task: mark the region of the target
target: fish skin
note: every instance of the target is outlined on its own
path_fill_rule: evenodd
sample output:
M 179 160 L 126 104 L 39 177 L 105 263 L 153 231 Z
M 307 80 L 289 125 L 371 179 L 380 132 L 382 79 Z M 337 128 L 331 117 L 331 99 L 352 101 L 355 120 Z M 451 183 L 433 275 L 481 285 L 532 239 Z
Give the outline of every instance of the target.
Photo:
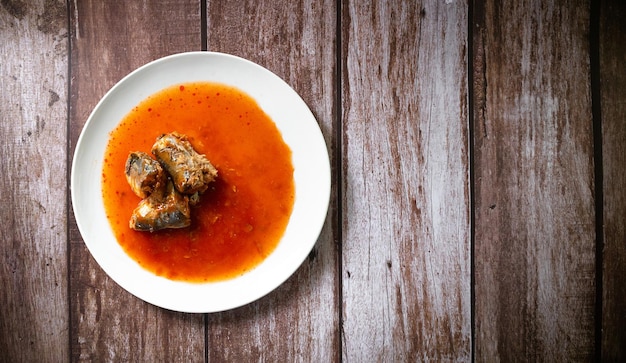
M 157 190 L 148 197 L 142 200 L 133 212 L 129 224 L 130 228 L 139 231 L 146 231 L 153 232 L 165 229 L 171 229 L 184 228 L 191 225 L 191 220 L 189 202 L 189 198 L 183 195 L 176 190 L 171 180 L 168 180 L 166 186 Z
M 161 164 L 147 153 L 139 151 L 129 153 L 125 166 L 125 175 L 128 183 L 135 194 L 141 198 L 146 198 L 157 189 L 164 186 L 167 178 Z

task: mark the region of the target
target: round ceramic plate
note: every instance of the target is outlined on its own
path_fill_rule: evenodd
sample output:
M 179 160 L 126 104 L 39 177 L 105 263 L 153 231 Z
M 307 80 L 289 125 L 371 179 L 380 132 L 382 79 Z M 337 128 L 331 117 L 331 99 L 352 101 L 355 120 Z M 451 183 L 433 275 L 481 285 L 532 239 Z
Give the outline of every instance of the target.
M 315 244 L 325 220 L 330 196 L 330 166 L 325 142 L 313 114 L 296 92 L 275 74 L 256 64 L 236 56 L 210 52 L 193 52 L 173 55 L 152 62 L 137 69 L 117 83 L 99 102 L 88 119 L 77 142 L 71 172 L 71 194 L 76 222 L 86 245 L 96 261 L 113 280 L 130 293 L 154 305 L 181 312 L 216 312 L 235 308 L 259 299 L 283 283 L 300 266 Z M 197 81 L 213 81 L 237 87 L 252 96 L 275 123 L 292 152 L 296 196 L 292 213 L 284 234 L 276 248 L 259 266 L 242 276 L 226 281 L 200 284 L 175 281 L 157 276 L 141 267 L 125 253 L 114 237 L 105 213 L 102 197 L 101 175 L 105 149 L 110 133 L 131 109 L 149 96 L 171 85 Z

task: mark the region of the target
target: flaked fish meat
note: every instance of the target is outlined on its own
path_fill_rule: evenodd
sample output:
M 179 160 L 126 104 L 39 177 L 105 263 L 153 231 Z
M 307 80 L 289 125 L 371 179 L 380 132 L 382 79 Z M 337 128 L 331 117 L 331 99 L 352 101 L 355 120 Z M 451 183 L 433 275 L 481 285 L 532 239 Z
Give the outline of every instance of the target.
M 181 193 L 189 195 L 196 193 L 202 193 L 207 189 L 209 184 L 217 177 L 218 171 L 205 156 L 196 152 L 185 135 L 175 132 L 159 136 L 152 148 L 152 152 L 171 177 L 175 187 Z

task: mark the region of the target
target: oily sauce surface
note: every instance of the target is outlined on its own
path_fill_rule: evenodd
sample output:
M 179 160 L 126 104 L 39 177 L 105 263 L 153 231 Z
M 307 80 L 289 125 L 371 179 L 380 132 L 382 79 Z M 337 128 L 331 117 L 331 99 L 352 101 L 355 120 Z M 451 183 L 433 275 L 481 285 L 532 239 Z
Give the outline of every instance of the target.
M 233 278 L 255 267 L 273 251 L 284 232 L 293 207 L 295 192 L 291 152 L 272 120 L 264 113 L 252 98 L 235 88 L 215 83 L 187 83 L 171 87 L 149 97 L 133 109 L 111 133 L 105 156 L 102 177 L 105 210 L 117 240 L 129 256 L 145 268 L 168 279 L 195 282 L 217 281 Z M 197 152 L 204 154 L 218 170 L 218 178 L 201 197 L 200 204 L 191 208 L 192 226 L 188 228 L 155 232 L 138 232 L 129 228 L 130 216 L 140 200 L 131 190 L 125 179 L 124 166 L 130 151 L 143 151 L 149 153 L 158 135 L 174 131 L 185 134 Z

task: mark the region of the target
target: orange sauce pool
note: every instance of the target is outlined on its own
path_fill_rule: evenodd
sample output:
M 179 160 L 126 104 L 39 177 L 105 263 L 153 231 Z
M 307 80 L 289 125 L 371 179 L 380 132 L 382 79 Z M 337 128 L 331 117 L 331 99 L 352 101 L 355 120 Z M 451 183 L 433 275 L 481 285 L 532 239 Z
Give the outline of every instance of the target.
M 233 87 L 212 83 L 185 83 L 167 88 L 149 97 L 133 109 L 111 133 L 105 153 L 102 173 L 103 197 L 106 214 L 117 240 L 127 254 L 147 270 L 169 279 L 196 282 L 218 281 L 233 278 L 255 267 L 274 250 L 283 234 L 291 214 L 295 196 L 291 152 L 275 125 L 250 96 Z M 149 152 L 158 135 L 173 131 L 187 135 L 196 151 L 206 156 L 218 170 L 218 178 L 201 197 L 200 204 L 191 208 L 192 225 L 188 228 L 164 230 L 152 233 L 135 231 L 129 228 L 130 215 L 141 199 L 131 191 L 124 174 L 125 163 L 129 153 L 133 151 Z

